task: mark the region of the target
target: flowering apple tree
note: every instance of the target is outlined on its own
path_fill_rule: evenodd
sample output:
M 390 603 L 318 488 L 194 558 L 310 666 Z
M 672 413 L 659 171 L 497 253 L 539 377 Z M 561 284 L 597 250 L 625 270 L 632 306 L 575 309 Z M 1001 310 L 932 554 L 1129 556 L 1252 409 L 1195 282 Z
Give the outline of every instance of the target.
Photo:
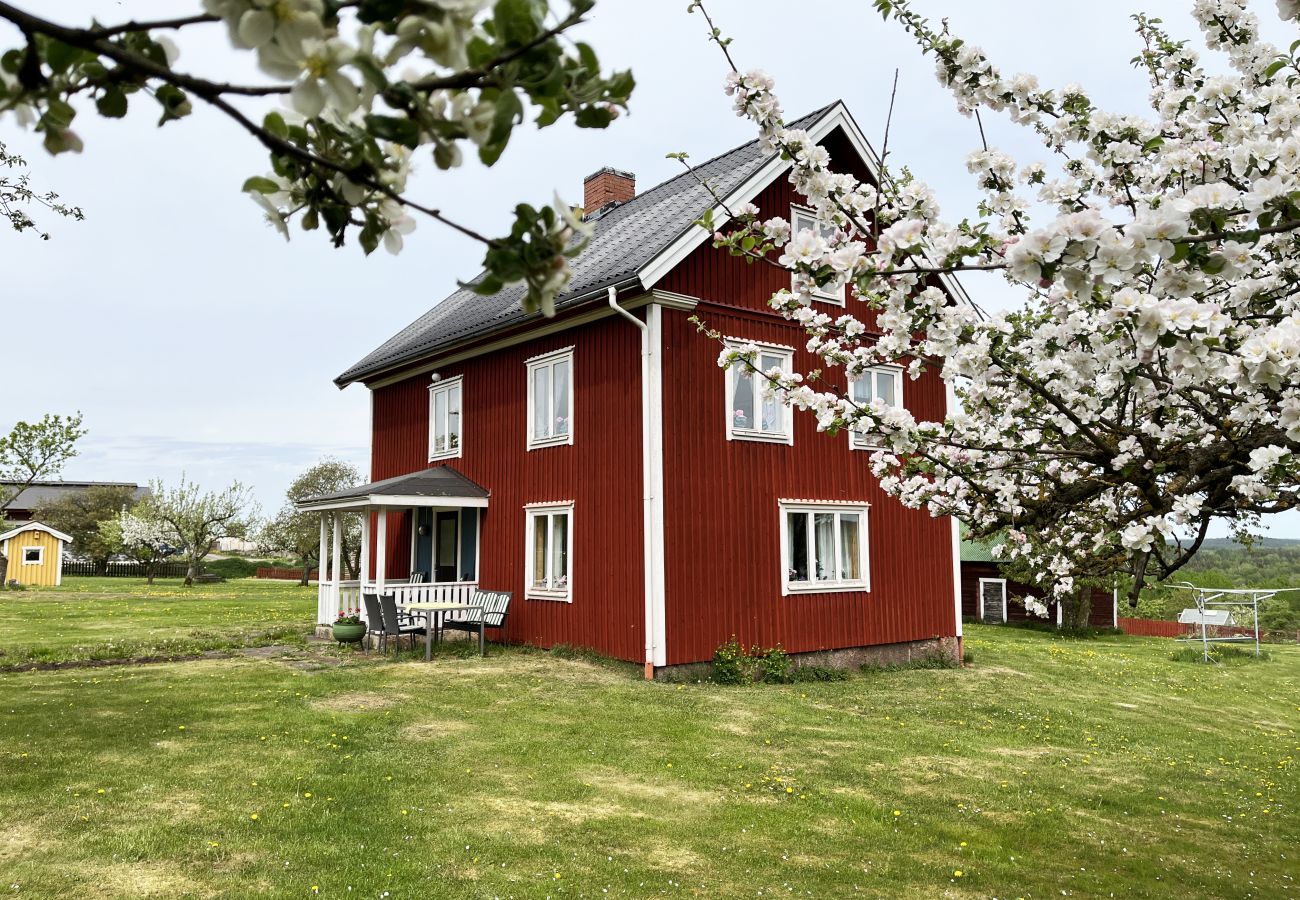
M 147 502 L 134 511 L 122 510 L 117 519 L 103 523 L 104 526 L 113 525 L 118 540 L 124 551 L 145 566 L 148 583 L 153 585 L 157 564 L 180 549 L 184 544 L 173 526 L 157 516 Z
M 491 239 L 455 222 L 438 208 L 415 200 L 407 192 L 408 175 L 418 155 L 427 154 L 439 170 L 456 168 L 468 146 L 489 166 L 497 160 L 529 108 L 541 128 L 571 114 L 578 127 L 603 128 L 625 108 L 634 83 L 630 72 L 603 73 L 592 47 L 566 37 L 591 9 L 595 0 L 371 0 L 206 0 L 191 14 L 153 21 L 68 27 L 0 0 L 0 18 L 18 27 L 25 44 L 0 54 L 0 109 L 42 134 L 49 153 L 80 152 L 84 143 L 72 126 L 77 116 L 90 110 L 105 118 L 122 118 L 132 105 L 147 104 L 159 114 L 159 126 L 190 116 L 194 101 L 213 107 L 269 150 L 270 172 L 248 178 L 243 187 L 286 239 L 293 219 L 304 231 L 323 230 L 337 247 L 352 232 L 367 255 L 381 244 L 396 254 L 416 222 L 413 213 L 431 218 L 486 244 L 485 273 L 476 286 L 487 295 L 512 282 L 525 282 L 529 306 L 553 313 L 553 299 L 569 280 L 568 258 L 579 244 L 581 227 L 564 203 L 540 209 L 520 203 L 509 235 Z M 223 26 L 236 49 L 252 54 L 266 79 L 233 83 L 179 67 L 174 34 L 186 29 Z M 287 108 L 269 110 L 257 120 L 269 97 Z
M 804 132 L 786 127 L 770 76 L 732 69 L 724 84 L 737 113 L 756 124 L 763 148 L 791 160 L 790 181 L 815 210 L 820 229 L 798 231 L 781 217 L 761 221 L 752 204 L 729 209 L 726 223 L 703 221 L 730 252 L 791 269 L 793 286 L 774 295 L 771 306 L 803 326 L 823 368 L 809 374 L 768 370 L 769 391 L 816 416 L 819 429 L 869 431 L 883 444 L 870 463 L 884 489 L 910 506 L 963 519 L 979 537 L 996 537 L 995 552 L 1027 566 L 1062 598 L 1076 589 L 1076 580 L 1124 568 L 1133 574 L 1132 603 L 1147 577 L 1166 578 L 1189 560 L 1216 519 L 1241 530 L 1300 503 L 1300 43 L 1284 51 L 1260 40 L 1257 20 L 1242 0 L 1192 0 L 1190 7 L 1208 47 L 1225 58 L 1227 74 L 1210 74 L 1188 42 L 1174 39 L 1157 19 L 1133 16 L 1142 49 L 1135 62 L 1149 81 L 1151 113 L 1144 117 L 1099 109 L 1080 85 L 1046 89 L 1031 75 L 1006 75 L 978 49 L 923 19 L 910 0 L 875 0 L 875 8 L 914 37 L 965 115 L 999 112 L 1036 133 L 1060 165 L 1026 165 L 983 145 L 966 162 L 985 194 L 977 215 L 954 223 L 942 217 L 933 191 L 905 173 L 865 183 L 831 169 L 830 157 Z M 849 380 L 880 364 L 902 364 L 910 377 L 936 367 L 960 400 L 943 421 L 919 421 L 905 409 L 855 402 L 827 376 L 841 368 Z M 1012 311 L 988 315 L 944 288 L 944 277 L 967 270 L 996 270 L 1022 291 L 1023 302 Z M 848 286 L 852 301 L 845 315 L 831 316 L 811 304 L 811 289 Z M 720 365 L 753 364 L 755 347 L 722 352 Z M 1300 0 L 1278 0 L 1284 21 L 1300 18 Z M 709 21 L 712 37 L 731 61 L 730 44 Z

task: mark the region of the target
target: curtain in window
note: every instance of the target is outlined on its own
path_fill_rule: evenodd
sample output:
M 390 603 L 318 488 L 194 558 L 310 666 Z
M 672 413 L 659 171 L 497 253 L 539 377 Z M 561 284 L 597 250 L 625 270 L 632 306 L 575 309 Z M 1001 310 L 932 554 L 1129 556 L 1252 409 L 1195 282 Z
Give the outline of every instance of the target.
M 551 410 L 550 397 L 550 367 L 539 367 L 533 370 L 534 379 L 533 384 L 533 412 L 534 416 L 533 429 L 533 439 L 541 439 L 549 437 L 552 433 L 550 427 Z
M 734 386 L 732 407 L 733 429 L 754 429 L 758 427 L 755 415 L 754 376 L 742 363 L 737 363 L 732 369 Z
M 460 444 L 460 386 L 456 385 L 449 392 L 447 427 L 447 449 L 456 449 Z
M 434 391 L 434 411 L 433 415 L 434 423 L 434 452 L 441 452 L 447 449 L 447 390 Z
M 546 565 L 547 557 L 548 519 L 545 515 L 534 516 L 533 553 L 533 583 L 535 587 L 548 587 Z
M 568 585 L 568 514 L 557 514 L 550 517 L 551 522 L 552 540 L 551 544 L 553 556 L 551 568 L 551 588 L 562 588 Z
M 855 514 L 840 514 L 840 542 L 841 548 L 840 575 L 841 579 L 855 581 L 861 579 L 860 564 L 861 560 L 860 545 L 859 516 Z
M 835 536 L 834 532 L 836 515 L 832 513 L 814 513 L 813 518 L 817 580 L 836 580 L 836 571 L 835 550 L 834 546 Z
M 553 365 L 554 396 L 553 417 L 554 426 L 553 434 L 558 435 L 568 434 L 570 413 L 569 400 L 569 367 L 567 361 Z

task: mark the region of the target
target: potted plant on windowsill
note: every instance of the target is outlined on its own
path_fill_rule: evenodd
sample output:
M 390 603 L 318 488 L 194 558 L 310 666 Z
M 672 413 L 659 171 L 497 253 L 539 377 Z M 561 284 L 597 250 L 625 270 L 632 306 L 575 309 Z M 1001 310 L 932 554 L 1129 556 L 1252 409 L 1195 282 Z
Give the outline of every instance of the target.
M 341 612 L 332 627 L 332 637 L 341 644 L 348 643 L 358 643 L 366 636 L 367 626 L 359 616 L 359 611 L 348 609 Z

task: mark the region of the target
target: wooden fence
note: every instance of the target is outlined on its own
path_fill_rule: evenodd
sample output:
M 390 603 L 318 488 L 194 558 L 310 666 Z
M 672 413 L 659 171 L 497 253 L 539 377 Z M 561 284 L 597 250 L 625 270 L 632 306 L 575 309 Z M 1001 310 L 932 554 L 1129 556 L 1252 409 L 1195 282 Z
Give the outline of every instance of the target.
M 260 579 L 301 580 L 303 568 L 257 567 L 255 577 Z M 309 574 L 309 580 L 318 580 L 319 574 L 318 569 L 313 568 Z
M 1173 621 L 1130 618 L 1121 617 L 1117 620 L 1118 626 L 1124 633 L 1137 636 L 1164 637 L 1180 638 L 1185 637 L 1199 637 L 1199 629 Z M 1224 635 L 1253 637 L 1255 632 L 1252 627 L 1232 626 L 1220 626 L 1213 629 L 1215 634 Z M 1267 631 L 1260 629 L 1261 640 L 1282 641 L 1300 640 L 1300 634 L 1286 631 Z
M 146 566 L 138 562 L 109 562 L 105 571 L 99 571 L 94 562 L 73 560 L 64 558 L 62 568 L 62 575 L 68 576 L 124 577 L 129 578 L 145 578 L 148 574 Z M 187 572 L 187 565 L 183 563 L 157 563 L 154 568 L 154 576 L 158 578 L 171 578 L 184 577 Z M 197 574 L 203 574 L 204 569 L 200 566 Z

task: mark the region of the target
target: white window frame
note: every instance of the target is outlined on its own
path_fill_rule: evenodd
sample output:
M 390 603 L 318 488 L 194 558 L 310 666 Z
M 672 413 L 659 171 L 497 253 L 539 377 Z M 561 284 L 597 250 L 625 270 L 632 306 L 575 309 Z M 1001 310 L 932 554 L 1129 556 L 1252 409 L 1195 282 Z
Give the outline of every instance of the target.
M 728 441 L 739 440 L 792 445 L 794 438 L 792 409 L 783 403 L 778 403 L 782 426 L 780 432 L 767 432 L 757 429 L 736 427 L 734 413 L 735 379 L 744 375 L 759 379 L 759 374 L 750 371 L 740 363 L 724 370 L 726 437 Z M 738 349 L 751 344 L 759 348 L 760 354 L 776 355 L 781 357 L 781 368 L 788 372 L 793 371 L 793 347 L 770 344 L 735 338 L 725 338 L 725 344 L 730 349 Z M 755 415 L 759 414 L 762 402 L 760 385 L 755 384 Z
M 465 406 L 465 398 L 462 375 L 434 382 L 429 388 L 429 432 L 428 439 L 429 453 L 428 457 L 429 461 L 457 458 L 463 457 L 463 445 Z M 456 446 L 440 451 L 436 450 L 436 428 L 438 424 L 435 420 L 436 398 L 439 394 L 445 394 L 448 398 L 447 408 L 450 409 L 450 396 L 453 390 L 459 391 L 459 424 L 456 436 Z
M 856 405 L 858 401 L 853 396 L 853 389 L 856 382 L 870 375 L 872 379 L 872 389 L 874 394 L 876 376 L 880 374 L 891 375 L 894 381 L 894 408 L 903 409 L 905 405 L 903 394 L 905 381 L 902 367 L 885 365 L 869 367 L 856 379 L 850 379 L 849 388 L 849 397 Z M 882 447 L 882 442 L 872 435 L 850 428 L 849 433 L 850 450 L 874 451 Z
M 37 545 L 33 546 L 28 545 L 21 548 L 22 565 L 42 565 L 44 558 L 44 546 Z M 26 553 L 34 549 L 37 553 L 37 558 L 34 560 L 29 560 Z
M 988 578 L 980 577 L 978 581 L 977 595 L 978 603 L 978 619 L 981 623 L 985 621 L 984 584 L 989 583 L 1001 584 L 1002 604 L 1002 617 L 1001 624 L 1006 624 L 1008 620 L 1008 587 L 1006 578 Z
M 574 346 L 531 358 L 526 361 L 527 369 L 527 451 L 551 446 L 568 445 L 574 444 L 574 421 L 575 389 Z M 554 421 L 554 367 L 562 362 L 568 367 L 568 409 L 566 434 L 538 439 L 534 435 L 535 414 L 534 403 L 534 381 L 536 372 L 544 368 L 551 369 L 550 390 L 551 417 Z
M 864 502 L 783 501 L 778 501 L 779 513 L 779 529 L 782 596 L 797 594 L 844 593 L 854 592 L 859 593 L 870 592 L 869 504 Z M 859 516 L 860 522 L 859 553 L 859 568 L 863 577 L 858 580 L 792 582 L 790 578 L 791 564 L 789 549 L 788 518 L 790 514 L 804 514 L 810 517 L 807 533 L 810 575 L 814 569 L 815 551 L 815 535 L 810 518 L 813 513 L 847 513 Z M 834 558 L 838 567 L 841 554 L 841 528 L 837 515 L 834 531 Z
M 794 204 L 792 204 L 790 218 L 791 232 L 792 236 L 800 231 L 804 227 L 809 227 L 820 230 L 816 218 L 816 214 L 812 209 Z M 846 285 L 841 285 L 836 291 L 830 291 L 817 287 L 812 287 L 811 294 L 814 300 L 844 307 L 846 303 Z M 800 226 L 798 220 L 801 216 L 812 221 L 805 226 Z M 791 283 L 793 288 L 794 277 L 792 273 Z
M 525 599 L 548 600 L 572 603 L 574 556 L 574 503 L 570 501 L 562 503 L 530 504 L 525 506 L 525 570 L 524 575 Z M 566 585 L 561 589 L 535 587 L 533 583 L 533 566 L 535 546 L 535 520 L 542 516 L 549 518 L 557 514 L 567 514 L 568 569 Z M 552 557 L 548 546 L 547 565 L 551 563 Z M 554 532 L 548 521 L 547 536 Z

